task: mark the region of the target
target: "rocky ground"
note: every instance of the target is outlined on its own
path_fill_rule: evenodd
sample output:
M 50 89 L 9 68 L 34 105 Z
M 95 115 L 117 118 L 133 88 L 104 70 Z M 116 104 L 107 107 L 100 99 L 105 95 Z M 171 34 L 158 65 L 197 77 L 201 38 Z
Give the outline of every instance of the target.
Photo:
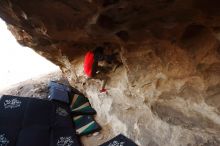
M 49 82 L 49 81 L 54 80 L 64 80 L 64 79 L 61 72 L 53 72 L 55 73 L 50 73 L 50 74 L 35 78 L 27 80 L 28 81 L 21 82 L 11 86 L 3 90 L 0 90 L 0 94 L 12 95 L 26 97 L 46 98 L 47 98 L 48 93 L 48 89 L 47 86 Z

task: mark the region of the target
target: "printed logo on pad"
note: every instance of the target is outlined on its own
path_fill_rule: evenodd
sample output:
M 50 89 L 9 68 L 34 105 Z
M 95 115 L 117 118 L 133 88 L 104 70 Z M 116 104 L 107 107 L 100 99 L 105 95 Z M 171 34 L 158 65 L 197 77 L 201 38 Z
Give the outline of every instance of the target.
M 1 134 L 3 135 L 0 135 L 0 146 L 7 146 L 9 144 L 9 140 L 5 137 L 5 134 Z
M 124 144 L 126 143 L 124 142 L 113 141 L 112 143 L 108 144 L 108 146 L 126 146 Z
M 65 116 L 64 117 L 68 116 L 68 112 L 64 109 L 60 107 L 59 106 L 56 110 L 56 113 L 61 116 Z
M 57 143 L 57 146 L 72 146 L 72 145 L 74 142 L 71 137 L 72 136 L 68 137 L 60 137 Z
M 4 105 L 5 109 L 10 108 L 10 109 L 17 108 L 21 106 L 21 101 L 20 101 L 15 98 L 16 99 L 6 100 L 5 99 Z

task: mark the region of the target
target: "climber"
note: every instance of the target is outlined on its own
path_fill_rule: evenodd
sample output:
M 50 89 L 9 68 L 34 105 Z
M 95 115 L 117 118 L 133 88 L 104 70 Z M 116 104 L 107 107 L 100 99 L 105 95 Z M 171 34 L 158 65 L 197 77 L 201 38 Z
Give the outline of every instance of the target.
M 100 74 L 104 73 L 106 71 L 107 67 L 102 67 L 97 64 L 101 61 L 105 61 L 110 64 L 113 63 L 116 58 L 117 53 L 116 53 L 109 55 L 105 55 L 104 52 L 104 48 L 102 47 L 96 47 L 94 50 L 90 51 L 87 52 L 85 56 L 84 63 L 84 71 L 86 75 L 90 78 L 98 78 L 102 80 L 104 80 L 103 81 L 100 92 L 106 92 L 105 86 L 107 81 L 107 77 Z M 98 74 L 102 76 L 101 77 L 97 77 L 98 75 Z

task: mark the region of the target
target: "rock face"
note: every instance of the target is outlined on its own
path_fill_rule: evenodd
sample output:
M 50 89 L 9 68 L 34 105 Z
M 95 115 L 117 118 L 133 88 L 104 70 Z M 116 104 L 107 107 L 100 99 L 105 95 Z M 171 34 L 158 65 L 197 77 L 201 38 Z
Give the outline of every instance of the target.
M 44 0 L 39 1 L 35 0 L 30 1 L 26 0 L 0 0 L 0 15 L 7 23 L 10 30 L 21 44 L 32 48 L 37 52 L 50 60 L 60 66 L 63 72 L 69 79 L 72 85 L 76 87 L 89 96 L 91 101 L 98 112 L 98 117 L 111 125 L 114 134 L 123 133 L 134 140 L 141 146 L 220 146 L 220 140 L 220 28 L 220 0 L 214 0 L 210 1 L 204 0 L 140 0 L 136 1 L 130 0 L 82 0 L 78 1 L 74 0 L 70 1 L 58 0 L 54 1 Z M 118 68 L 115 72 L 111 72 L 107 74 L 110 78 L 107 85 L 109 91 L 107 95 L 99 94 L 100 81 L 95 79 L 87 80 L 83 74 L 83 56 L 86 51 L 96 46 L 104 46 L 110 50 L 117 50 L 120 54 L 123 65 Z

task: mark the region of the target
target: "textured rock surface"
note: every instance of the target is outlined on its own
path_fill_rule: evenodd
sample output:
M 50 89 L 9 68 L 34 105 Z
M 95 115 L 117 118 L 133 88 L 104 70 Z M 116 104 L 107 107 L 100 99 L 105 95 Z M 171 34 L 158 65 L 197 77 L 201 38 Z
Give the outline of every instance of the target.
M 42 55 L 59 65 L 72 84 L 89 96 L 95 108 L 99 111 L 98 117 L 111 126 L 114 134 L 123 133 L 136 141 L 139 145 L 144 146 L 220 146 L 220 41 L 220 0 L 140 0 L 136 1 L 130 0 L 94 0 L 68 1 L 58 0 L 54 1 L 44 0 L 40 1 L 34 0 L 30 1 L 26 0 L 0 0 L 0 15 L 8 24 L 8 26 L 17 39 L 19 43 L 32 48 Z M 110 78 L 107 88 L 109 89 L 108 95 L 102 95 L 97 92 L 100 87 L 100 80 L 88 80 L 84 77 L 82 68 L 83 64 L 83 56 L 86 51 L 98 45 L 105 45 L 109 50 L 113 49 L 119 51 L 123 65 L 114 72 L 107 74 Z

